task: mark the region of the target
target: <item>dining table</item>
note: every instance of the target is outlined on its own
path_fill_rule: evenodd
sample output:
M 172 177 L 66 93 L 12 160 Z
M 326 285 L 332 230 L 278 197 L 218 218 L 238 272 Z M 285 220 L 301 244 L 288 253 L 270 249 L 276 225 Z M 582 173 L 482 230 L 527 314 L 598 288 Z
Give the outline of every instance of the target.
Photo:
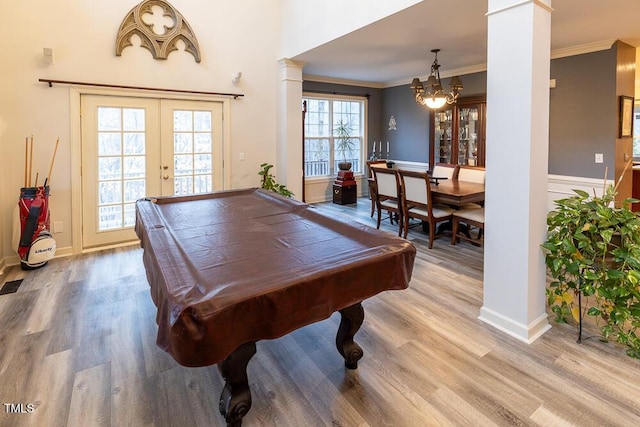
M 430 188 L 434 203 L 443 203 L 456 206 L 461 206 L 468 203 L 480 203 L 484 201 L 485 197 L 485 185 L 481 183 L 462 181 L 455 179 L 438 180 L 437 184 L 433 181 Z

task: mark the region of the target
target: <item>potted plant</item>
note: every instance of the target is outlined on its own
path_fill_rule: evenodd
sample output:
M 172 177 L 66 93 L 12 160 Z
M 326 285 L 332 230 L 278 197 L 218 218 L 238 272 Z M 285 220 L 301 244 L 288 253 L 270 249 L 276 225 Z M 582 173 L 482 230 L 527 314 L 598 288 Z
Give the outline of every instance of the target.
M 341 156 L 342 160 L 338 164 L 338 169 L 347 171 L 351 169 L 352 164 L 349 160 L 353 155 L 353 151 L 355 147 L 355 142 L 351 136 L 352 128 L 351 123 L 340 120 L 337 124 L 334 129 L 335 145 L 336 153 Z
M 550 212 L 547 219 L 548 231 L 547 238 L 542 246 L 546 253 L 545 262 L 552 280 L 546 291 L 548 304 L 555 315 L 555 321 L 567 323 L 574 320 L 578 327 L 578 342 L 581 341 L 583 318 L 585 314 L 594 318 L 601 330 L 603 339 L 616 341 L 626 346 L 628 355 L 640 359 L 640 339 L 638 335 L 640 324 L 640 217 L 629 209 L 629 204 L 639 200 L 626 199 L 621 206 L 614 206 L 619 182 L 615 187 L 611 185 L 604 189 L 602 196 L 590 196 L 586 191 L 574 190 L 576 195 L 556 201 L 556 209 Z
M 294 195 L 285 185 L 279 184 L 275 181 L 275 176 L 270 173 L 270 169 L 274 166 L 272 164 L 264 163 L 260 165 L 261 169 L 258 173 L 261 177 L 261 188 L 269 190 L 277 193 L 287 197 L 293 197 Z

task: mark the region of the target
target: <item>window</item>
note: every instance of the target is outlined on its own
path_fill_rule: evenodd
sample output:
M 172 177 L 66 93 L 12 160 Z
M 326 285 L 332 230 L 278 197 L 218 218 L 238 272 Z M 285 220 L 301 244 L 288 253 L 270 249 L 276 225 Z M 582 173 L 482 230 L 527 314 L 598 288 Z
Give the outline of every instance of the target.
M 212 111 L 173 110 L 174 124 L 173 134 L 174 146 L 174 195 L 181 195 L 194 194 L 212 191 L 213 174 L 212 167 L 213 150 L 212 123 Z
M 98 222 L 98 231 L 102 231 L 135 226 L 135 201 L 145 195 L 145 180 L 146 176 L 145 163 L 145 140 L 146 136 L 145 121 L 145 108 L 97 107 L 97 134 L 98 150 L 97 154 Z
M 351 162 L 354 173 L 363 173 L 363 163 L 362 159 L 364 135 L 365 100 L 332 97 L 303 97 L 307 104 L 307 112 L 305 118 L 305 164 L 305 177 L 318 177 L 335 175 L 338 170 L 338 163 L 345 160 Z M 351 143 L 349 149 L 341 150 L 344 145 L 344 129 L 348 133 Z

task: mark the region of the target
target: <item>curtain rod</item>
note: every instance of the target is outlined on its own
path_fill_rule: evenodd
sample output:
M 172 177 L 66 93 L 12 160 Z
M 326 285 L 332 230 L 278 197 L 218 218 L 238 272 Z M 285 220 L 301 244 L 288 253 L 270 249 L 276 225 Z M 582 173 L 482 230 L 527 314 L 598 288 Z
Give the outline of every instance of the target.
M 334 91 L 329 91 L 315 90 L 309 89 L 311 90 L 305 90 L 302 92 L 311 93 L 323 94 L 340 95 L 345 96 L 364 97 L 368 99 L 372 96 L 368 93 L 363 94 L 349 93 Z
M 228 96 L 236 99 L 245 95 L 243 94 L 212 92 L 197 91 L 174 89 L 169 89 L 145 87 L 106 84 L 59 80 L 39 79 L 39 82 L 47 82 L 50 88 L 54 83 L 59 84 L 77 85 L 112 88 L 119 89 L 132 89 L 141 90 L 158 91 L 180 93 L 192 94 L 211 95 Z

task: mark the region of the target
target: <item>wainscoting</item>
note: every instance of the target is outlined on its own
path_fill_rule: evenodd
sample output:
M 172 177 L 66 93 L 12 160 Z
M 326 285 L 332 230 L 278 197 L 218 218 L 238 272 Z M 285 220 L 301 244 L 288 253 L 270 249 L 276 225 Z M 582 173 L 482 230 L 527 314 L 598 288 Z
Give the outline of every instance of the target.
M 586 191 L 591 194 L 595 191 L 597 195 L 601 195 L 603 190 L 603 180 L 599 179 L 558 175 L 548 175 L 547 208 L 551 211 L 554 207 L 554 201 L 575 194 L 572 190 L 576 189 Z M 332 200 L 332 184 L 336 178 L 332 177 L 330 178 L 308 179 L 305 186 L 306 203 L 318 203 Z M 401 169 L 409 170 L 424 171 L 429 169 L 428 163 L 393 160 L 396 166 Z M 365 176 L 357 176 L 358 186 L 358 197 L 360 197 L 368 195 L 368 186 Z M 607 180 L 607 185 L 611 182 Z

